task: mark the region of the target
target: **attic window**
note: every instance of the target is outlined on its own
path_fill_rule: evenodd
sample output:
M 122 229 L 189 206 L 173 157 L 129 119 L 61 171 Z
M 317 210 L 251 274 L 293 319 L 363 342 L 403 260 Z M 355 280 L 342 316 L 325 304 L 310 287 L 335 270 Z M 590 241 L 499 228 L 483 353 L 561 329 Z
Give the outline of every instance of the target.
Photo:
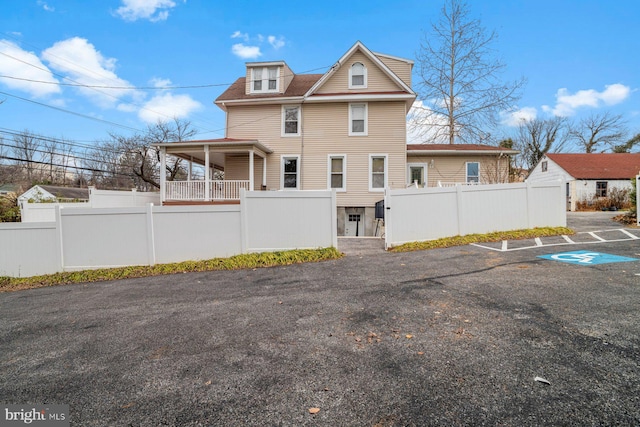
M 254 67 L 252 70 L 251 80 L 252 78 L 251 91 L 253 93 L 278 92 L 279 72 L 279 67 Z
M 359 62 L 355 62 L 351 67 L 349 71 L 349 88 L 367 88 L 367 71 L 365 66 Z
M 541 171 L 543 172 L 547 172 L 548 170 L 548 163 L 547 161 L 543 161 L 541 164 Z

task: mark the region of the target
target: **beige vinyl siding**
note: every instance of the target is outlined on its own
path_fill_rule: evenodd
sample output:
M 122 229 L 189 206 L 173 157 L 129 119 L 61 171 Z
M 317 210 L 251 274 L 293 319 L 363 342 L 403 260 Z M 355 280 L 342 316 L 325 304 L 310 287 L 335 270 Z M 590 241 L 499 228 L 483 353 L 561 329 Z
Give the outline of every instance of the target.
M 422 163 L 428 165 L 427 174 L 427 183 L 429 187 L 437 187 L 440 180 L 443 184 L 460 183 L 466 183 L 466 162 L 478 162 L 480 165 L 480 182 L 485 183 L 508 182 L 509 163 L 509 159 L 505 157 L 498 159 L 498 156 L 430 156 L 426 155 L 424 156 L 412 156 L 408 158 L 407 163 Z
M 408 86 L 411 87 L 412 68 L 412 64 L 407 62 L 383 56 L 378 56 L 378 58 Z
M 227 154 L 225 157 L 225 173 L 224 178 L 228 180 L 249 180 L 249 154 Z M 263 160 L 261 156 L 254 155 L 254 190 L 260 190 L 263 184 L 262 180 Z
M 347 159 L 346 192 L 337 194 L 337 206 L 371 206 L 385 195 L 381 192 L 369 192 L 369 154 L 387 154 L 388 183 L 391 188 L 404 188 L 405 160 L 406 154 L 405 105 L 401 100 L 396 102 L 368 102 L 368 136 L 348 136 L 348 103 L 312 104 L 304 104 L 304 148 L 302 184 L 304 189 L 326 189 L 328 185 L 328 154 L 345 154 Z
M 286 92 L 287 89 L 292 80 L 293 80 L 294 74 L 290 68 L 285 64 L 283 68 L 280 69 L 280 92 L 282 93 Z
M 357 51 L 326 81 L 316 93 L 321 94 L 350 93 L 383 92 L 398 91 L 403 89 L 394 82 L 375 64 L 359 51 Z M 367 70 L 367 88 L 363 89 L 349 89 L 349 72 L 351 65 L 357 62 L 364 64 Z
M 337 193 L 338 206 L 372 206 L 385 195 L 381 192 L 369 192 L 369 154 L 387 154 L 388 185 L 392 188 L 404 188 L 406 169 L 406 111 L 404 101 L 368 102 L 368 136 L 348 136 L 349 103 L 302 104 L 302 129 L 304 137 L 281 137 L 281 105 L 228 107 L 228 138 L 239 138 L 256 139 L 274 151 L 267 158 L 267 189 L 280 190 L 281 156 L 286 155 L 300 155 L 304 152 L 300 160 L 301 174 L 301 190 L 327 189 L 327 166 L 329 154 L 345 154 L 347 158 L 347 193 Z M 248 171 L 248 157 L 245 164 L 235 163 L 226 166 Z M 234 169 L 226 178 L 238 176 Z M 256 156 L 256 163 L 262 159 Z

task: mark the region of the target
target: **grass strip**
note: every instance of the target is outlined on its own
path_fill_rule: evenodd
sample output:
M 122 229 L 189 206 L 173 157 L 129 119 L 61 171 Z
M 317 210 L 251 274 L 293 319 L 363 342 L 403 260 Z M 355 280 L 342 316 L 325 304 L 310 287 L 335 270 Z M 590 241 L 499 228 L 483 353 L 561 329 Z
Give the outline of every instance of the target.
M 336 248 L 331 248 L 255 253 L 238 255 L 227 258 L 217 258 L 200 261 L 189 261 L 167 264 L 159 264 L 152 266 L 134 266 L 88 270 L 69 272 L 62 272 L 53 274 L 21 278 L 5 277 L 0 276 L 0 292 L 14 291 L 67 284 L 81 283 L 116 280 L 182 273 L 258 268 L 289 265 L 307 262 L 316 262 L 337 259 L 343 256 Z
M 460 236 L 449 237 L 432 240 L 415 242 L 410 242 L 390 248 L 390 252 L 404 252 L 442 248 L 467 245 L 473 243 L 494 242 L 506 240 L 519 240 L 540 237 L 563 235 L 572 235 L 576 233 L 572 230 L 565 227 L 543 227 L 539 228 L 527 229 L 509 231 L 495 232 L 484 234 L 472 234 Z

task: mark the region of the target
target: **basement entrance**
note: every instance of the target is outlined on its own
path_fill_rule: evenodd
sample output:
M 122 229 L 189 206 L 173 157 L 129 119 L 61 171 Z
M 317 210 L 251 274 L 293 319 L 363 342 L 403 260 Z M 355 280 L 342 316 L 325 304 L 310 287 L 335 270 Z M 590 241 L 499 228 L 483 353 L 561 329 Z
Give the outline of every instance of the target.
M 365 236 L 365 208 L 345 208 L 345 221 L 344 236 Z

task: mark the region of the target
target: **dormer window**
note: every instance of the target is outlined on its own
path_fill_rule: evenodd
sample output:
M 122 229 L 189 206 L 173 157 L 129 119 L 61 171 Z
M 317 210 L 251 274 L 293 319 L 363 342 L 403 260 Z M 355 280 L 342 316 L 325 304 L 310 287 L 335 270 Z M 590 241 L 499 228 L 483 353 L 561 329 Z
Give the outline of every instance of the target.
M 279 67 L 256 67 L 252 69 L 252 83 L 251 87 L 252 93 L 257 93 L 278 92 L 279 72 Z
M 367 88 L 367 71 L 365 66 L 359 62 L 355 62 L 351 67 L 349 71 L 349 88 L 355 88 L 353 89 L 363 88 Z

